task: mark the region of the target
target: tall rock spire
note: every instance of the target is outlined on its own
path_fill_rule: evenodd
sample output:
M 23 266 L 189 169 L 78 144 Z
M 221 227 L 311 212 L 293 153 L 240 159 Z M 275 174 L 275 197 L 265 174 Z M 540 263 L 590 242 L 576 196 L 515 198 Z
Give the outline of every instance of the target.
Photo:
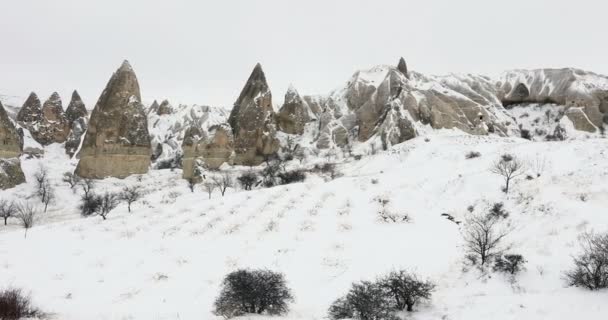
M 41 102 L 35 92 L 31 92 L 23 105 L 19 111 L 17 115 L 17 121 L 22 122 L 34 122 L 42 120 L 42 109 Z
M 409 77 L 407 65 L 405 59 L 402 57 L 401 57 L 398 64 L 397 68 L 405 77 L 409 79 Z
M 146 173 L 150 164 L 151 146 L 145 111 L 141 101 L 140 89 L 136 75 L 129 63 L 125 60 L 118 70 L 113 74 L 91 114 L 90 122 L 81 147 L 79 163 L 75 172 L 81 177 L 92 178 L 114 177 L 123 178 L 133 174 L 139 174 Z
M 279 141 L 275 138 L 276 130 L 274 122 L 274 113 L 272 105 L 272 95 L 266 80 L 265 75 L 259 62 L 253 70 L 241 93 L 235 103 L 230 115 L 228 122 L 233 130 L 235 142 L 235 164 L 257 165 L 263 162 L 265 158 L 277 152 L 279 147 Z
M 80 96 L 76 90 L 74 89 L 70 103 L 66 111 L 66 117 L 69 123 L 70 129 L 70 133 L 67 138 L 65 145 L 66 152 L 71 158 L 76 153 L 83 137 L 83 136 L 87 129 L 88 120 L 86 107 Z
M 14 124 L 8 116 L 1 102 L 0 103 L 0 189 L 3 190 L 15 187 L 15 186 L 25 182 L 25 176 L 21 168 L 19 157 L 23 148 L 23 141 L 22 137 L 19 133 Z
M 86 117 L 88 113 L 86 107 L 79 94 L 75 89 L 72 94 L 71 100 L 66 110 L 66 117 L 70 123 L 70 124 L 77 119 L 81 117 Z
M 289 134 L 302 134 L 304 131 L 304 127 L 311 119 L 311 114 L 307 103 L 302 98 L 294 87 L 291 84 L 285 96 L 284 103 L 277 115 L 277 123 L 279 127 L 279 130 Z

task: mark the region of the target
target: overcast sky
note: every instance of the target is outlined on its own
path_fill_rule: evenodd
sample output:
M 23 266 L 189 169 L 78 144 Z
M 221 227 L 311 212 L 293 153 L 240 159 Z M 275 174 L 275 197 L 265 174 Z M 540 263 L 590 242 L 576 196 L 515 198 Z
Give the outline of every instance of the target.
M 608 4 L 601 0 L 515 0 L 503 1 L 481 0 L 376 0 L 372 1 L 350 0 L 219 0 L 215 1 L 197 0 L 0 0 L 0 93 L 21 96 L 35 90 L 44 100 L 53 90 L 62 94 L 65 106 L 72 90 L 78 89 L 89 108 L 93 106 L 114 70 L 127 58 L 138 75 L 144 101 L 167 98 L 174 103 L 191 103 L 232 106 L 256 62 L 261 62 L 276 101 L 280 102 L 290 82 L 303 94 L 326 93 L 344 83 L 355 70 L 381 64 L 396 64 L 400 56 L 404 56 L 411 69 L 429 74 L 462 73 L 497 74 L 505 69 L 571 66 L 608 74 L 608 42 L 606 38 L 606 15 Z

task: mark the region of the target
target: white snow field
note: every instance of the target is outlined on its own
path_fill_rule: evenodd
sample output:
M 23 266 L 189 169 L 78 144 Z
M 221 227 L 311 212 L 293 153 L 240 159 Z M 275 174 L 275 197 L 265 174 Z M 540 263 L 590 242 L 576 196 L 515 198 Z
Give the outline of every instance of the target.
M 225 198 L 215 191 L 211 200 L 201 188 L 191 194 L 179 170 L 153 170 L 144 176 L 98 181 L 95 190 L 119 190 L 124 184 L 141 184 L 148 192 L 143 201 L 135 203 L 131 214 L 123 203 L 104 220 L 98 216 L 81 218 L 77 208 L 80 191 L 74 193 L 60 180 L 63 173 L 74 169 L 77 160 L 69 160 L 60 145 L 47 146 L 44 159 L 21 159 L 29 183 L 1 192 L 1 199 L 33 200 L 34 174 L 41 163 L 48 167 L 59 198 L 26 235 L 14 219 L 0 229 L 0 287 L 15 286 L 31 292 L 34 304 L 61 320 L 130 319 L 222 319 L 211 312 L 224 275 L 238 268 L 266 268 L 284 273 L 295 298 L 288 316 L 271 319 L 325 319 L 328 306 L 347 291 L 353 281 L 371 280 L 390 271 L 404 267 L 436 282 L 437 288 L 431 300 L 415 307 L 415 313 L 405 314 L 406 319 L 482 320 L 608 319 L 608 292 L 567 287 L 562 273 L 571 267 L 573 254 L 578 251 L 577 237 L 586 230 L 608 231 L 608 140 L 596 138 L 555 142 L 533 142 L 521 139 L 439 132 L 434 135 L 419 137 L 375 155 L 337 160 L 343 176 L 333 180 L 310 174 L 304 183 L 248 191 L 228 189 Z M 460 226 L 440 214 L 449 213 L 458 221 L 467 218 L 469 206 L 482 213 L 494 202 L 503 202 L 510 216 L 502 222 L 515 228 L 508 239 L 514 252 L 523 254 L 529 263 L 514 283 L 506 275 L 465 267 Z M 536 178 L 535 161 L 546 160 L 540 177 L 529 180 L 523 177 L 516 180 L 507 196 L 500 189 L 504 181 L 489 170 L 493 161 L 506 152 L 529 162 L 528 173 Z M 410 223 L 385 223 L 378 218 L 378 196 L 389 200 L 389 212 L 410 215 Z M 481 152 L 480 158 L 464 159 L 469 150 Z M 264 319 L 268 317 L 246 316 L 242 319 Z

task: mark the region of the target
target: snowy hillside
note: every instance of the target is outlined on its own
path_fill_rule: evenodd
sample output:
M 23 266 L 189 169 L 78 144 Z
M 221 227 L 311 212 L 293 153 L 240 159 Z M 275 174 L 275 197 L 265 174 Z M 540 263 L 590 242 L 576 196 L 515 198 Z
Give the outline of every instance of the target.
M 77 208 L 80 191 L 74 193 L 61 180 L 62 173 L 73 170 L 77 160 L 69 160 L 60 145 L 47 146 L 44 159 L 21 159 L 28 183 L 0 193 L 1 198 L 22 200 L 33 196 L 35 172 L 40 164 L 48 166 L 58 198 L 26 236 L 15 220 L 9 220 L 9 227 L 0 226 L 0 283 L 30 290 L 35 304 L 63 320 L 110 319 L 215 319 L 211 312 L 223 275 L 238 268 L 266 268 L 284 273 L 296 299 L 288 316 L 273 319 L 324 319 L 330 303 L 347 292 L 352 281 L 369 280 L 395 269 L 407 268 L 433 280 L 438 287 L 430 302 L 419 306 L 407 319 L 523 319 L 573 319 L 598 320 L 606 318 L 608 293 L 566 287 L 562 273 L 571 266 L 571 255 L 578 251 L 577 236 L 586 230 L 607 231 L 608 221 L 608 145 L 605 139 L 584 139 L 555 142 L 533 142 L 518 138 L 465 135 L 446 130 L 433 135 L 421 136 L 383 152 L 357 160 L 339 155 L 329 161 L 336 161 L 343 176 L 333 180 L 309 172 L 306 182 L 250 191 L 229 189 L 223 198 L 216 190 L 211 199 L 200 188 L 191 193 L 178 170 L 153 170 L 146 175 L 98 181 L 94 190 L 118 190 L 124 185 L 142 185 L 147 192 L 145 199 L 133 205 L 133 214 L 122 203 L 103 221 L 99 216 L 81 218 Z M 501 223 L 515 228 L 508 238 L 513 252 L 522 253 L 529 263 L 514 283 L 500 273 L 481 274 L 477 269 L 465 267 L 460 226 L 441 215 L 447 213 L 462 222 L 472 212 L 484 212 L 495 202 L 503 202 L 510 216 Z M 488 170 L 494 161 L 507 152 L 526 161 L 532 179 L 518 178 L 507 196 L 501 192 L 502 179 Z M 409 216 L 410 222 L 388 223 L 379 219 L 379 199 L 389 200 L 385 210 L 393 214 Z M 186 109 L 181 124 L 151 122 L 151 127 L 165 132 L 190 120 Z M 307 168 L 329 159 L 315 158 L 302 164 Z M 466 152 L 479 151 L 482 157 L 465 159 Z M 291 161 L 287 167 L 299 167 L 298 161 Z
M 207 132 L 209 127 L 227 122 L 228 115 L 228 111 L 219 107 L 213 107 L 201 105 L 187 105 L 181 104 L 175 108 L 171 107 L 169 114 L 163 114 L 159 115 L 155 110 L 148 110 L 148 129 L 150 134 L 154 159 L 157 165 L 164 162 L 170 162 L 183 154 L 182 147 L 185 131 L 192 126 L 199 128 L 203 132 Z

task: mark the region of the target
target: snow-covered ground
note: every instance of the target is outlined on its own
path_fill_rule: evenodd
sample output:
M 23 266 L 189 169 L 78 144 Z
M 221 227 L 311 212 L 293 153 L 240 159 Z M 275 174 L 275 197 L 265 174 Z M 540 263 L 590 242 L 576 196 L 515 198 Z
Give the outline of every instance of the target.
M 0 226 L 0 285 L 21 287 L 31 292 L 35 305 L 63 320 L 102 319 L 216 319 L 211 312 L 223 275 L 238 268 L 266 268 L 284 273 L 295 297 L 290 314 L 282 319 L 324 319 L 329 303 L 345 293 L 353 281 L 370 280 L 395 269 L 408 268 L 436 282 L 438 288 L 430 302 L 419 306 L 407 319 L 444 319 L 448 320 L 507 319 L 529 320 L 546 319 L 606 319 L 608 312 L 608 293 L 566 287 L 562 275 L 571 265 L 571 255 L 578 251 L 577 236 L 586 230 L 608 231 L 608 144 L 606 139 L 587 139 L 556 142 L 533 142 L 522 139 L 440 133 L 429 137 L 421 136 L 379 154 L 341 161 L 339 169 L 344 175 L 330 182 L 312 175 L 303 183 L 249 191 L 229 189 L 224 198 L 216 191 L 210 200 L 204 191 L 189 192 L 180 170 L 154 170 L 144 176 L 98 181 L 95 190 L 117 190 L 126 184 L 140 184 L 148 191 L 144 200 L 134 204 L 132 214 L 123 203 L 107 219 L 79 217 L 77 208 L 80 191 L 74 193 L 60 180 L 63 173 L 74 169 L 77 160 L 69 160 L 60 145 L 48 146 L 43 159 L 21 159 L 29 183 L 1 192 L 0 197 L 21 200 L 31 197 L 34 186 L 33 175 L 41 163 L 48 167 L 59 198 L 26 235 L 13 219 L 8 227 Z M 514 284 L 498 272 L 482 275 L 478 270 L 465 268 L 460 226 L 440 214 L 447 213 L 462 221 L 469 212 L 467 208 L 474 205 L 474 212 L 482 212 L 494 202 L 504 202 L 510 217 L 503 222 L 515 228 L 508 240 L 513 246 L 512 252 L 522 253 L 529 262 Z M 529 162 L 529 174 L 536 176 L 535 163 L 546 163 L 539 178 L 516 180 L 508 196 L 501 192 L 502 178 L 488 171 L 493 161 L 506 152 Z M 408 215 L 412 219 L 409 223 L 389 224 L 378 220 L 378 197 L 389 199 L 388 211 Z M 468 151 L 480 151 L 480 158 L 464 159 Z

